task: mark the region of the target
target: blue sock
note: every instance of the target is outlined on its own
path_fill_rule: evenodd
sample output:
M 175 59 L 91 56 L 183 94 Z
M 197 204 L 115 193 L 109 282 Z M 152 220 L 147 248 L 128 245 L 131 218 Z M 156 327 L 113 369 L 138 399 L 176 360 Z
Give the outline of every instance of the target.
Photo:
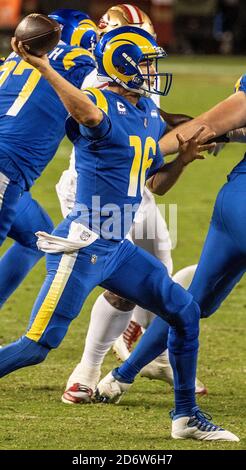
M 177 419 L 184 416 L 192 416 L 194 408 L 196 408 L 195 393 L 195 388 L 188 390 L 175 390 L 175 414 L 174 419 Z
M 188 416 L 192 416 L 192 409 L 196 406 L 195 389 L 196 366 L 197 360 L 197 352 L 195 351 L 191 353 L 185 353 L 178 355 L 174 355 L 169 350 L 169 357 L 170 363 L 173 369 L 175 389 L 174 388 L 175 398 L 175 417 Z
M 184 311 L 183 314 L 190 318 L 192 320 L 185 326 L 171 327 L 169 331 L 168 343 L 169 355 L 169 359 L 173 370 L 174 378 L 175 406 L 175 418 L 183 416 L 191 416 L 196 405 L 195 392 L 195 383 L 198 351 L 199 342 L 198 344 L 199 326 L 200 310 L 198 306 L 195 302 L 191 302 Z
M 146 331 L 133 351 L 128 359 L 117 369 L 117 373 L 122 380 L 127 383 L 132 383 L 139 372 L 144 366 L 148 364 L 162 353 L 167 347 L 167 342 L 169 326 L 162 318 L 156 317 Z
M 18 340 L 0 349 L 0 378 L 16 370 L 30 365 L 34 365 L 39 363 L 43 361 L 47 355 L 50 350 L 46 347 L 23 336 Z
M 21 283 L 26 276 L 36 263 L 43 257 L 44 253 L 35 249 L 23 246 L 16 241 L 12 246 L 4 255 L 0 260 L 0 308 L 15 290 Z

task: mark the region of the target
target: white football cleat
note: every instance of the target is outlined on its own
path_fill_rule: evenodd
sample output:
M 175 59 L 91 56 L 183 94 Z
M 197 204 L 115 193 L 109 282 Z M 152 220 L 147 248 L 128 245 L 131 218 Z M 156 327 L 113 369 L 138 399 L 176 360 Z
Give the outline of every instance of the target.
M 132 384 L 126 383 L 120 381 L 115 378 L 113 374 L 117 375 L 117 369 L 114 369 L 105 376 L 98 384 L 96 392 L 96 400 L 105 403 L 115 403 L 115 404 L 119 403 L 124 393 L 128 391 Z
M 196 377 L 195 384 L 195 393 L 200 396 L 207 395 L 208 393 L 208 391 L 205 385 L 197 378 Z
M 114 343 L 112 347 L 113 352 L 118 360 L 123 362 L 128 359 L 130 355 L 130 351 L 128 349 L 123 337 L 123 333 Z
M 94 402 L 93 397 L 94 399 L 93 394 L 94 396 L 93 390 L 85 385 L 83 385 L 79 383 L 75 383 L 63 393 L 61 399 L 63 403 L 71 405 L 76 404 L 86 404 Z
M 112 348 L 117 358 L 118 359 L 124 362 L 124 361 L 128 359 L 132 350 L 133 346 L 133 345 L 141 335 L 142 334 L 142 330 L 140 325 L 136 322 L 132 320 L 131 320 L 127 328 L 123 333 L 115 342 Z
M 165 352 L 159 356 L 154 360 L 141 369 L 140 374 L 141 377 L 145 377 L 150 379 L 151 380 L 161 380 L 166 382 L 170 385 L 173 386 L 173 372 L 169 362 L 167 352 Z
M 173 387 L 173 372 L 169 360 L 167 351 L 166 351 L 159 356 L 153 361 L 144 367 L 140 372 L 141 377 L 149 378 L 151 380 L 161 380 L 166 382 Z M 203 383 L 198 379 L 196 378 L 195 386 L 196 388 L 195 393 L 201 396 L 208 394 L 207 389 Z
M 154 360 L 141 369 L 140 374 L 141 377 L 149 378 L 151 380 L 161 380 L 167 383 L 171 386 L 173 386 L 173 372 L 169 361 L 168 354 L 167 350 L 159 356 Z M 142 332 L 140 325 L 134 321 L 131 320 L 127 328 L 124 332 L 115 342 L 112 348 L 114 353 L 118 360 L 124 361 L 128 359 L 130 355 L 134 342 L 138 339 Z M 208 394 L 207 389 L 203 383 L 198 379 L 196 379 L 196 393 L 200 396 Z M 193 274 L 196 267 L 196 265 L 190 267 Z
M 78 363 L 69 377 L 66 385 L 66 389 L 64 390 L 67 390 L 74 386 L 74 384 L 80 384 L 91 389 L 95 391 L 97 383 L 98 383 L 100 379 L 101 371 L 100 366 L 95 366 L 91 367 L 86 363 L 87 362 L 83 360 L 79 363 Z
M 197 406 L 194 410 L 193 416 L 189 417 L 181 417 L 176 419 L 173 410 L 170 414 L 172 419 L 172 429 L 171 436 L 175 439 L 191 439 L 211 441 L 216 441 L 220 440 L 227 441 L 233 441 L 237 442 L 240 440 L 237 436 L 230 432 L 218 426 L 211 422 L 211 416 L 204 414 Z

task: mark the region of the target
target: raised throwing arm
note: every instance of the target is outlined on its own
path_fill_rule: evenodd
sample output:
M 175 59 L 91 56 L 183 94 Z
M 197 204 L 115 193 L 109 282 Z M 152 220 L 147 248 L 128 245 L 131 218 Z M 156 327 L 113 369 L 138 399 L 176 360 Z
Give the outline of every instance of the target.
M 64 78 L 51 67 L 47 56 L 37 57 L 28 53 L 20 42 L 17 44 L 16 38 L 12 38 L 11 44 L 14 51 L 23 58 L 22 59 L 38 70 L 54 89 L 60 98 L 67 110 L 77 122 L 88 127 L 93 127 L 98 125 L 102 121 L 103 117 L 102 111 L 83 93 Z

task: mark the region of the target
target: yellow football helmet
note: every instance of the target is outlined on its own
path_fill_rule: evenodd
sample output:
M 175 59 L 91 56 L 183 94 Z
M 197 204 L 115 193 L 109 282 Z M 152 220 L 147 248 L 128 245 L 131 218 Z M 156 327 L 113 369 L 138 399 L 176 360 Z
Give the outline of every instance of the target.
M 129 4 L 118 4 L 108 9 L 99 22 L 98 27 L 98 33 L 100 37 L 105 33 L 122 26 L 135 26 L 141 28 L 156 38 L 156 34 L 152 23 L 148 15 L 136 6 Z

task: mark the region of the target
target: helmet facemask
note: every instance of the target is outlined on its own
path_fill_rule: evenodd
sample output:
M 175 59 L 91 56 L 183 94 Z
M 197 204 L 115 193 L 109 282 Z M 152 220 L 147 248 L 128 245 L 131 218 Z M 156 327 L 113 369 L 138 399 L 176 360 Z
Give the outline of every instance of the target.
M 138 70 L 138 72 L 132 80 L 133 87 L 129 87 L 129 86 L 115 76 L 114 82 L 128 90 L 146 97 L 149 97 L 153 94 L 155 94 L 163 96 L 167 96 L 170 90 L 172 83 L 172 73 L 164 72 L 158 72 L 159 62 L 160 58 L 153 54 L 143 55 L 138 66 L 136 63 L 136 67 Z M 146 73 L 143 73 L 142 68 L 142 63 L 147 68 Z M 119 67 L 119 71 L 124 74 L 124 67 Z M 131 61 L 131 58 L 125 54 L 125 59 Z M 152 71 L 154 62 L 154 66 L 155 72 Z M 167 55 L 164 50 L 165 55 Z M 136 87 L 134 87 L 135 83 Z
M 150 96 L 151 94 L 155 94 L 163 96 L 167 96 L 170 90 L 172 82 L 172 73 L 164 72 L 159 72 L 160 66 L 159 62 L 162 58 L 167 57 L 166 52 L 161 48 L 157 48 L 161 50 L 157 54 L 144 54 L 138 66 L 139 72 L 142 78 L 142 83 L 139 87 L 139 92 L 145 96 Z M 146 73 L 143 73 L 141 66 L 143 63 L 146 69 Z M 133 81 L 134 83 L 135 79 L 139 84 L 139 78 L 137 75 Z

